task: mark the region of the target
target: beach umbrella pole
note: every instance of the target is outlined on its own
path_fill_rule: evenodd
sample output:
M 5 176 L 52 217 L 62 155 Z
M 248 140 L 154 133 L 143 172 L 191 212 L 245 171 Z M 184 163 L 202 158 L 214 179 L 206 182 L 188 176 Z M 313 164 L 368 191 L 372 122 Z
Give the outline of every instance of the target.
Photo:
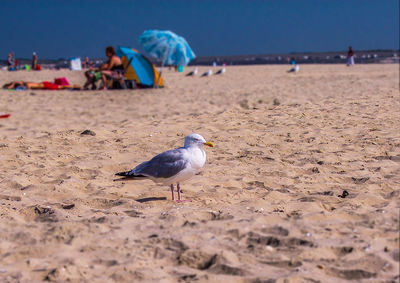
M 163 69 L 165 62 L 170 55 L 171 51 L 169 48 L 168 52 L 168 56 L 166 56 L 166 52 L 164 52 L 164 57 L 161 63 L 161 66 L 159 76 L 157 82 L 155 86 L 155 88 L 159 88 L 159 84 L 161 79 Z

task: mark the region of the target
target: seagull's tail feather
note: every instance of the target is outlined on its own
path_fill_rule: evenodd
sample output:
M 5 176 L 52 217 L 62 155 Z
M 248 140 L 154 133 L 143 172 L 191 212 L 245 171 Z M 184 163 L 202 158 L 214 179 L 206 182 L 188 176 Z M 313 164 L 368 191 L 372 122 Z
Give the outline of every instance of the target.
M 130 176 L 129 172 L 130 173 L 132 171 L 125 171 L 123 172 L 119 172 L 114 175 L 119 176 L 124 176 L 125 177 Z M 133 175 L 131 175 L 131 176 L 135 176 Z
M 124 172 L 119 172 L 114 175 L 119 176 L 121 176 L 125 178 L 115 179 L 114 180 L 114 181 L 131 180 L 135 180 L 147 178 L 149 177 L 142 175 L 133 175 L 131 171 L 128 171 Z

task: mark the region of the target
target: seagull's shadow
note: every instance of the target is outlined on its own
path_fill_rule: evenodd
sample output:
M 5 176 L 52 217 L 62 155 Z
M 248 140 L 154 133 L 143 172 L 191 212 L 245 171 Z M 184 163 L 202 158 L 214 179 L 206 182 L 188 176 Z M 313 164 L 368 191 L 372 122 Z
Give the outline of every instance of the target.
M 150 202 L 154 201 L 158 201 L 167 200 L 167 198 L 165 197 L 149 197 L 145 198 L 138 199 L 135 201 L 142 203 Z M 112 181 L 127 181 L 132 180 L 135 178 L 128 177 L 124 177 L 122 178 L 115 179 Z M 140 176 L 137 178 L 141 178 Z
M 168 198 L 164 197 L 150 197 L 146 198 L 138 199 L 135 201 L 142 203 L 144 203 L 154 201 L 158 201 L 165 200 Z

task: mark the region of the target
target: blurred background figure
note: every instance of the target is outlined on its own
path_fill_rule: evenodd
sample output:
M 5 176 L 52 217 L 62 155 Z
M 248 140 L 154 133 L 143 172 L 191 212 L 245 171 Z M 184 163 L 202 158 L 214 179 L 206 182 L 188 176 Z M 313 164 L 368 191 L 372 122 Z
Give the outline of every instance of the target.
M 355 64 L 354 59 L 354 52 L 351 46 L 350 46 L 348 51 L 347 62 L 347 66 L 351 66 Z
M 297 73 L 299 70 L 299 65 L 296 64 L 292 67 L 294 68 L 292 68 L 287 72 L 292 72 Z
M 84 59 L 83 64 L 82 62 L 82 66 L 84 69 L 88 69 L 94 67 L 94 62 L 90 61 L 89 57 L 86 56 Z
M 32 70 L 36 70 L 37 69 L 38 61 L 38 57 L 36 53 L 37 52 L 33 52 L 32 59 L 31 68 Z
M 89 58 L 86 56 L 83 61 L 82 63 L 82 67 L 85 69 L 88 69 L 89 67 Z
M 8 54 L 7 63 L 7 69 L 10 71 L 15 71 L 16 69 L 14 54 L 13 52 L 12 52 Z
M 226 71 L 225 66 L 226 66 L 225 62 L 222 67 L 223 68 L 219 70 L 214 74 L 218 75 L 222 74 L 221 75 L 225 73 Z
M 299 70 L 299 66 L 296 62 L 295 58 L 293 56 L 290 60 L 290 63 L 293 67 L 287 72 L 292 72 L 297 73 Z
M 198 71 L 198 69 L 196 66 L 193 71 L 192 71 L 185 75 L 188 76 L 193 76 L 197 75 Z
M 213 73 L 211 69 L 207 69 L 209 70 L 205 72 L 200 76 L 203 77 L 207 77 L 212 75 Z

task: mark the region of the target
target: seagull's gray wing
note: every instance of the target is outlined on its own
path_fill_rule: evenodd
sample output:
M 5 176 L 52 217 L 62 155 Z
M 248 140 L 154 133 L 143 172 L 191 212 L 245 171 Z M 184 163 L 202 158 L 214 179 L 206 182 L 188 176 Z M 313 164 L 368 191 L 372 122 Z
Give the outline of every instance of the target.
M 177 174 L 187 166 L 188 160 L 184 158 L 184 148 L 177 148 L 179 149 L 170 150 L 162 153 L 156 156 L 150 160 L 142 163 L 136 167 L 127 174 L 129 176 L 146 176 L 156 178 L 169 178 Z

